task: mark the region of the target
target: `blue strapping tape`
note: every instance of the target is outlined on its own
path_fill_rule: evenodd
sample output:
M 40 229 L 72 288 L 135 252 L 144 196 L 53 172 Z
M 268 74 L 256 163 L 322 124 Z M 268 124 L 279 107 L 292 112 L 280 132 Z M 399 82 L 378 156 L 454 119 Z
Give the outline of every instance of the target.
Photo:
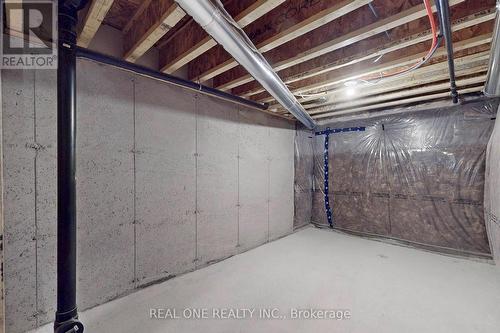
M 328 150 L 329 146 L 329 136 L 332 134 L 349 132 L 360 131 L 365 131 L 366 127 L 348 127 L 346 128 L 339 128 L 333 129 L 327 128 L 323 131 L 315 132 L 315 136 L 321 135 L 325 135 L 324 146 L 324 195 L 325 209 L 328 223 L 331 228 L 333 228 L 333 222 L 332 211 L 329 200 L 329 154 Z

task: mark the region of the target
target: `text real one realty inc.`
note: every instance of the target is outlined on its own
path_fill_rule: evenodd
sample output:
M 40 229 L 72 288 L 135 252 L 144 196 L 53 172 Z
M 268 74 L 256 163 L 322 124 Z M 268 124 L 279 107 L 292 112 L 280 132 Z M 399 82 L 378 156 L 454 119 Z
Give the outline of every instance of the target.
M 276 308 L 263 308 L 259 309 L 255 308 L 187 308 L 183 309 L 169 308 L 156 308 L 148 310 L 150 319 L 253 319 L 326 319 L 341 320 L 350 319 L 351 315 L 350 310 L 316 309 L 300 309 L 292 308 L 286 313 L 282 313 L 280 309 Z

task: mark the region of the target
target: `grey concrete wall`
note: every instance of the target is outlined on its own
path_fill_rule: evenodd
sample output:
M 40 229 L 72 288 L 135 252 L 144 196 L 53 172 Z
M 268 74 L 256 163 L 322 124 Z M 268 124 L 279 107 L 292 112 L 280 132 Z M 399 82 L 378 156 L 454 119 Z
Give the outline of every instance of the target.
M 239 171 L 238 167 L 239 135 L 238 112 L 234 112 L 234 106 L 228 103 L 222 103 L 209 97 L 200 95 L 196 100 L 198 112 L 196 119 L 197 125 L 196 135 L 198 152 L 196 181 L 197 195 L 197 219 L 196 240 L 197 244 L 196 251 L 197 265 L 201 266 L 211 262 L 234 254 L 238 252 L 238 205 Z M 220 230 L 215 234 L 213 230 Z
M 4 281 L 3 266 L 4 268 L 3 253 L 4 245 L 3 241 L 4 237 L 3 222 L 3 190 L 1 190 L 0 193 L 0 331 L 4 329 Z M 0 138 L 2 137 L 2 94 L 0 93 Z M 0 156 L 2 156 L 2 140 L 0 140 Z M 3 186 L 2 177 L 0 177 L 0 189 L 3 189 Z M 0 161 L 0 175 L 3 174 L 2 168 L 3 166 Z M 0 72 L 0 91 L 1 92 L 2 83 L 1 82 L 1 70 Z
M 2 88 L 3 98 L 2 102 L 3 132 L 3 173 L 4 185 L 5 257 L 4 267 L 5 273 L 5 295 L 7 332 L 12 328 L 18 331 L 29 329 L 37 324 L 37 264 L 36 255 L 37 249 L 36 234 L 36 196 L 35 158 L 38 153 L 34 146 L 35 138 L 35 111 L 34 92 L 35 73 L 26 71 L 2 71 Z
M 269 146 L 269 239 L 277 239 L 293 231 L 293 223 L 289 222 L 294 220 L 294 150 L 293 144 L 295 136 L 295 131 L 291 131 L 289 127 L 281 127 L 281 120 L 277 118 L 268 118 Z M 291 141 L 293 146 L 288 146 Z
M 82 308 L 87 308 L 111 299 L 134 287 L 134 116 L 134 91 L 133 78 L 130 74 L 110 68 L 83 61 L 78 64 L 77 127 L 77 210 L 78 232 L 78 305 Z
M 87 61 L 78 61 L 77 201 L 78 229 L 78 302 L 81 309 L 92 307 L 129 292 L 138 287 L 198 268 L 288 234 L 293 230 L 294 127 L 292 123 L 230 103 Z M 3 163 L 4 190 L 6 321 L 7 333 L 23 332 L 52 320 L 54 315 L 56 276 L 56 108 L 55 73 L 51 71 L 16 71 L 3 71 L 2 79 Z
M 314 133 L 301 125 L 297 125 L 295 137 L 295 199 L 294 228 L 299 228 L 310 223 L 312 215 L 313 191 L 314 159 L 313 140 L 314 142 Z
M 196 142 L 195 130 L 196 128 L 194 95 L 148 79 L 138 78 L 136 82 L 136 163 L 136 251 L 137 279 L 139 284 L 146 283 L 193 269 L 195 256 L 195 238 L 196 168 L 195 164 Z

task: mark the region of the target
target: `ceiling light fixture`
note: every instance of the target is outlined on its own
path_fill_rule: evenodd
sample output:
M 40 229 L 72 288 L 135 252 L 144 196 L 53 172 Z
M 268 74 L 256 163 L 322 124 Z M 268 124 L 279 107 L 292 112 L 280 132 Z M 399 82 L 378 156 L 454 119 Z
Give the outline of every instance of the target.
M 344 86 L 349 87 L 353 87 L 357 86 L 358 82 L 357 80 L 351 80 L 344 82 Z
M 357 90 L 353 87 L 348 87 L 346 90 L 346 95 L 349 96 L 353 96 L 355 95 Z

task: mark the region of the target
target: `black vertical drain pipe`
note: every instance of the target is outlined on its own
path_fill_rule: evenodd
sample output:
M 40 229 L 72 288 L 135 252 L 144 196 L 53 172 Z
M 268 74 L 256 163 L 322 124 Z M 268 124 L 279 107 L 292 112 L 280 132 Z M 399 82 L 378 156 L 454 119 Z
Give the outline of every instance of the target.
M 448 0 L 436 0 L 436 6 L 439 18 L 441 33 L 444 37 L 446 45 L 449 71 L 450 78 L 451 94 L 452 99 L 454 104 L 458 103 L 458 95 L 456 83 L 455 72 L 454 59 L 453 44 L 451 32 L 451 26 L 449 10 L 449 4 Z
M 60 333 L 65 332 L 83 332 L 83 324 L 79 322 L 76 301 L 76 183 L 75 175 L 76 169 L 76 56 L 75 52 L 76 40 L 77 13 L 85 4 L 86 0 L 59 0 L 58 5 L 58 58 L 57 81 L 57 310 L 55 315 L 54 332 Z

